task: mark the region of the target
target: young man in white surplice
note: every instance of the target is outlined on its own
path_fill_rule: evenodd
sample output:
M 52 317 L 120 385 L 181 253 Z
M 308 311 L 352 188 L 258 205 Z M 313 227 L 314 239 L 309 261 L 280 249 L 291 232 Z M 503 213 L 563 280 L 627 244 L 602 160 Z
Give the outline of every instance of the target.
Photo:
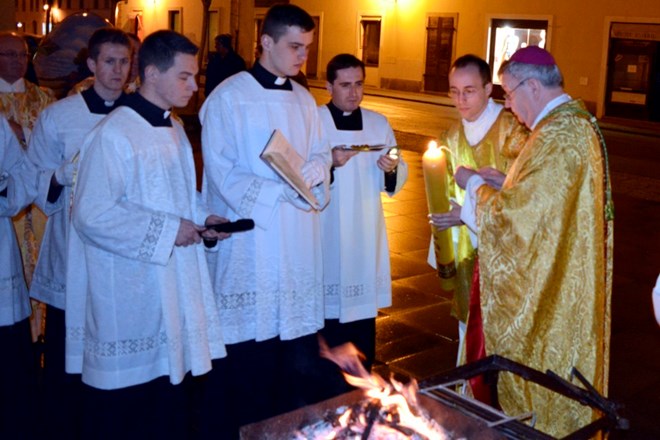
M 83 373 L 83 415 L 82 438 L 190 438 L 189 427 L 190 409 L 186 387 L 191 375 L 202 375 L 211 369 L 211 361 L 226 354 L 201 238 L 227 238 L 204 225 L 227 221 L 210 213 L 197 192 L 192 148 L 180 123 L 170 116 L 172 107 L 184 107 L 196 91 L 197 47 L 185 37 L 173 31 L 157 31 L 145 39 L 139 51 L 141 86 L 138 92 L 128 95 L 123 104 L 96 126 L 83 146 L 74 196 L 68 251 L 66 309 L 66 366 L 69 373 Z
M 353 55 L 340 53 L 328 62 L 326 87 L 331 96 L 331 102 L 319 107 L 319 114 L 332 148 L 333 163 L 330 205 L 322 212 L 325 310 L 325 326 L 321 333 L 330 347 L 351 341 L 365 356 L 365 365 L 368 370 L 375 359 L 375 319 L 379 308 L 391 306 L 391 281 L 389 252 L 381 194 L 392 196 L 401 189 L 407 178 L 407 164 L 390 148 L 397 147 L 392 128 L 385 116 L 361 107 L 365 74 L 365 64 Z M 342 393 L 348 389 L 344 377 L 336 373 L 326 375 L 336 380 L 323 379 L 318 382 L 324 384 L 319 399 Z M 365 149 L 367 145 L 375 151 L 357 151 L 350 146 Z
M 238 437 L 238 426 L 307 404 L 305 379 L 313 359 L 317 357 L 316 333 L 323 325 L 323 290 L 320 224 L 319 214 L 305 201 L 259 157 L 274 130 L 278 129 L 304 160 L 302 171 L 306 184 L 323 206 L 328 202 L 330 151 L 324 138 L 314 99 L 308 91 L 288 77 L 296 75 L 305 62 L 313 37 L 314 21 L 308 13 L 295 5 L 277 5 L 270 8 L 264 19 L 260 41 L 263 50 L 259 59 L 250 70 L 231 76 L 214 89 L 205 102 L 200 113 L 205 174 L 203 192 L 213 210 L 231 219 L 252 218 L 257 226 L 253 230 L 234 235 L 231 241 L 220 242 L 218 254 L 209 254 L 215 292 L 228 351 L 227 358 L 219 361 L 211 375 L 217 374 L 217 392 L 210 394 L 205 410 L 213 413 L 220 392 L 227 396 L 229 409 L 239 411 L 232 418 L 235 428 L 229 436 Z

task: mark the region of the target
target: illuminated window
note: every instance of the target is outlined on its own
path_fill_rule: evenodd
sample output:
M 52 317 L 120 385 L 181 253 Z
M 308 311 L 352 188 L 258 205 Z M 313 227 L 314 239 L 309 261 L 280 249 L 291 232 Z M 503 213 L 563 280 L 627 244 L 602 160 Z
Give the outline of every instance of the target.
M 495 19 L 491 19 L 491 23 L 489 39 L 488 61 L 492 69 L 494 84 L 500 84 L 497 72 L 501 64 L 508 59 L 517 49 L 529 46 L 538 46 L 546 49 L 546 41 L 548 26 L 548 20 Z

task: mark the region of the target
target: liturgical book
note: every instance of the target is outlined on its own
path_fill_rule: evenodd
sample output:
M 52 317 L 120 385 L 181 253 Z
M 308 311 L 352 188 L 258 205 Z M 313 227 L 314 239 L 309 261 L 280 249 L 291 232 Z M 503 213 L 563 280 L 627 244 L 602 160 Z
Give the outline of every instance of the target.
M 302 173 L 302 168 L 305 161 L 291 145 L 281 132 L 275 129 L 271 135 L 260 157 L 272 167 L 280 177 L 286 181 L 301 197 L 315 209 L 320 210 L 321 206 L 312 192 L 305 183 Z

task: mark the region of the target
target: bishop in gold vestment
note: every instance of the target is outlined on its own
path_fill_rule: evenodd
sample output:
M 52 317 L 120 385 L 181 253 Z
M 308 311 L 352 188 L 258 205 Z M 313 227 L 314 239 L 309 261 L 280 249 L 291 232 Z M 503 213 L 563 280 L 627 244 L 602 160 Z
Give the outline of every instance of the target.
M 597 125 L 580 100 L 573 100 L 562 91 L 563 80 L 552 55 L 536 46 L 519 50 L 500 70 L 507 106 L 533 131 L 498 190 L 480 181 L 476 172 L 460 167 L 455 178 L 475 203 L 471 208 L 467 202 L 462 210 L 475 212 L 480 266 L 480 297 L 487 354 L 497 354 L 544 372 L 549 369 L 569 381 L 572 367 L 576 367 L 601 394 L 606 394 L 608 381 L 612 258 L 612 224 L 613 212 L 605 147 Z M 595 417 L 591 409 L 558 394 L 509 374 L 502 374 L 498 386 L 499 403 L 507 414 L 519 414 L 531 410 L 537 414 L 536 428 L 555 436 L 564 436 L 590 423 Z

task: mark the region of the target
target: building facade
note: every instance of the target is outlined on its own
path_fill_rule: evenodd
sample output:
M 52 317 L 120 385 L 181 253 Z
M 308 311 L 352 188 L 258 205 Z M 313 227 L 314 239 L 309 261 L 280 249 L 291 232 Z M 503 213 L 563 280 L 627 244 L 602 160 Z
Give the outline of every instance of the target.
M 553 53 L 564 74 L 566 90 L 573 96 L 582 97 L 596 115 L 660 121 L 660 2 L 600 0 L 540 2 L 515 0 L 292 0 L 311 14 L 317 22 L 316 38 L 304 71 L 310 78 L 324 79 L 326 63 L 336 54 L 342 52 L 352 53 L 364 60 L 367 66 L 366 84 L 377 87 L 428 93 L 445 93 L 448 88 L 447 77 L 450 64 L 458 56 L 469 52 L 484 57 L 495 68 L 518 48 L 527 45 L 542 45 Z M 235 38 L 237 50 L 248 62 L 253 61 L 259 27 L 267 8 L 276 1 L 252 0 L 11 0 L 15 3 L 17 20 L 22 20 L 26 32 L 40 33 L 39 17 L 46 19 L 42 3 L 52 2 L 51 14 L 55 23 L 69 13 L 83 9 L 104 16 L 121 28 L 142 36 L 158 29 L 169 28 L 179 31 L 198 43 L 211 41 L 218 33 L 231 33 Z M 207 6 L 208 26 L 203 26 L 204 10 Z

